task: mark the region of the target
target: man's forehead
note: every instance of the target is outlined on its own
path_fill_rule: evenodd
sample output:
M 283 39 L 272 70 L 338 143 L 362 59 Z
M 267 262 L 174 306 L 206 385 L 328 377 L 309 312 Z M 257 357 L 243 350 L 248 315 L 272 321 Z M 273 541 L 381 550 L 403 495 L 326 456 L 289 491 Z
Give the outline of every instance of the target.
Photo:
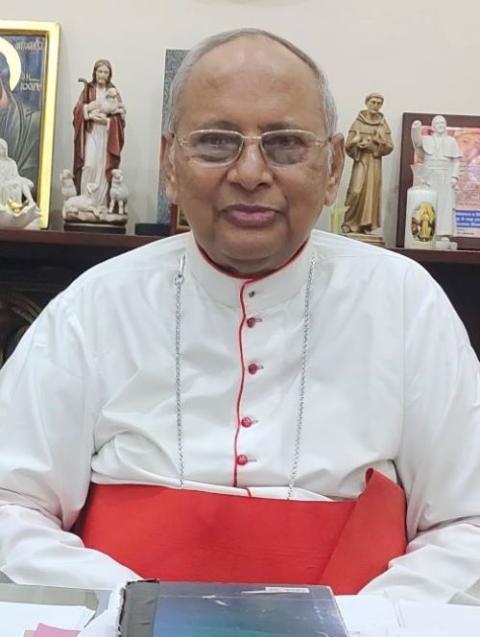
M 251 121 L 253 115 L 265 124 L 289 119 L 294 122 L 308 114 L 312 116 L 312 122 L 306 121 L 304 125 L 312 126 L 318 122 L 323 110 L 319 82 L 311 68 L 296 55 L 280 44 L 263 37 L 247 37 L 238 39 L 219 46 L 208 53 L 197 62 L 185 84 L 179 104 L 179 114 L 182 119 L 185 115 L 190 125 L 205 124 L 204 119 L 231 118 L 237 120 L 243 116 Z
M 294 53 L 281 44 L 262 36 L 244 36 L 220 45 L 207 53 L 197 62 L 193 68 L 188 82 L 196 83 L 221 84 L 225 77 L 229 77 L 233 74 L 243 75 L 247 78 L 268 75 L 273 81 L 288 82 L 300 78 L 312 83 L 317 83 L 313 70 Z

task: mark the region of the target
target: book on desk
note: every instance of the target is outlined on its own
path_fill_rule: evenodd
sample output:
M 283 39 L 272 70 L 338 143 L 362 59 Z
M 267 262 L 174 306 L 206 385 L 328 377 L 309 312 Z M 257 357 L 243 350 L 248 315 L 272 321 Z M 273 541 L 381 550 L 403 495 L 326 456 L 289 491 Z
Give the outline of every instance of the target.
M 334 597 L 330 588 L 322 586 L 276 586 L 261 584 L 227 584 L 177 583 L 153 581 L 139 581 L 126 584 L 119 620 L 118 633 L 121 637 L 322 637 L 347 637 L 347 633 Z

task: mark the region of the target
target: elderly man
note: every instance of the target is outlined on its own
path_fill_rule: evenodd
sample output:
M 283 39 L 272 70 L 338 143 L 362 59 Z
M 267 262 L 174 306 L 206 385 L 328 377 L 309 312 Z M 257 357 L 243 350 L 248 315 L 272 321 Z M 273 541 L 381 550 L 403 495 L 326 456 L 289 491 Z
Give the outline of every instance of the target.
M 325 78 L 309 57 L 285 40 L 253 29 L 219 35 L 200 44 L 188 54 L 173 84 L 162 157 L 167 194 L 186 214 L 193 233 L 157 242 L 92 269 L 56 298 L 33 325 L 2 373 L 0 385 L 2 444 L 0 451 L 0 568 L 16 581 L 105 587 L 138 575 L 170 579 L 331 583 L 337 592 L 384 592 L 400 597 L 433 598 L 446 601 L 477 601 L 480 593 L 480 405 L 478 364 L 464 329 L 441 290 L 418 265 L 392 253 L 312 229 L 323 206 L 334 202 L 343 163 L 343 139 L 335 133 L 335 108 Z M 406 495 L 408 546 L 405 554 L 403 489 Z

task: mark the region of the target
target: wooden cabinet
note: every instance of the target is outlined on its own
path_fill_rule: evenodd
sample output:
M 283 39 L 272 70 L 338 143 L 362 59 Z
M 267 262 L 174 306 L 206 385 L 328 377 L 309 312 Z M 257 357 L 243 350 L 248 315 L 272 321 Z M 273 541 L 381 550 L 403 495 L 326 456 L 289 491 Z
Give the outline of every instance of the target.
M 38 314 L 43 306 L 82 272 L 95 264 L 134 248 L 158 239 L 158 237 L 91 233 L 87 232 L 0 230 L 0 365 L 12 351 L 25 330 Z M 480 252 L 472 251 L 442 252 L 396 249 L 394 250 L 420 262 L 443 287 L 466 326 L 476 352 L 480 355 Z

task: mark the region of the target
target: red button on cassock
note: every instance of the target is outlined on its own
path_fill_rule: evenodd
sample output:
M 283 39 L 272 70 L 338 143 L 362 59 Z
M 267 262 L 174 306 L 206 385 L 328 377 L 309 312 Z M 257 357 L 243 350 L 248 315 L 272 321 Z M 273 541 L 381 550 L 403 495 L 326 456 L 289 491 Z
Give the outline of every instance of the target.
M 245 455 L 242 454 L 237 456 L 237 464 L 243 466 L 247 464 L 248 462 L 248 457 Z
M 246 322 L 248 327 L 251 328 L 253 328 L 255 325 L 257 321 L 255 317 L 249 317 Z
M 248 417 L 244 417 L 243 419 L 242 417 L 241 424 L 242 426 L 247 428 L 251 426 L 252 425 L 254 421 L 250 418 Z
M 252 363 L 248 365 L 248 370 L 249 374 L 253 375 L 256 374 L 259 369 L 259 367 L 257 364 L 253 363 Z

